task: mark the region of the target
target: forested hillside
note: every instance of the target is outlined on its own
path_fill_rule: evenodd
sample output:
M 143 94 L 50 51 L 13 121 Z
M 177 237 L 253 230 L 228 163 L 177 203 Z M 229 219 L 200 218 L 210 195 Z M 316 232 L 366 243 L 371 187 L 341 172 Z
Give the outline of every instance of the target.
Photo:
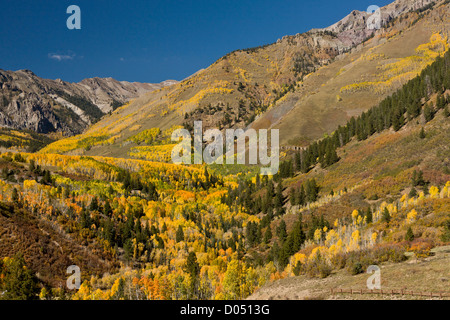
M 274 280 L 301 275 L 313 278 L 325 278 L 340 270 L 355 275 L 365 271 L 367 265 L 406 261 L 408 252 L 419 258 L 427 257 L 434 247 L 450 242 L 450 165 L 449 161 L 450 129 L 449 125 L 450 55 L 448 51 L 400 89 L 360 116 L 354 117 L 328 137 L 315 142 L 301 152 L 287 153 L 278 174 L 270 177 L 258 175 L 258 167 L 241 165 L 231 168 L 201 165 L 186 166 L 132 159 L 7 152 L 1 155 L 0 166 L 2 174 L 0 184 L 1 217 L 2 221 L 0 255 L 7 256 L 0 265 L 0 289 L 4 290 L 15 283 L 15 270 L 23 270 L 27 281 L 18 293 L 30 298 L 61 299 L 242 299 Z M 49 279 L 48 273 L 65 271 L 57 268 L 68 263 L 77 264 L 82 270 L 82 286 L 76 293 L 58 289 L 64 282 L 63 278 Z M 38 263 L 39 259 L 57 252 L 56 263 L 52 265 Z M 149 132 L 134 139 L 152 141 L 159 131 Z M 39 247 L 27 246 L 29 236 L 38 240 Z M 22 247 L 12 245 L 19 236 Z M 14 256 L 11 247 L 23 254 Z
M 153 161 L 167 161 L 173 145 L 167 134 L 180 126 L 192 131 L 194 121 L 202 120 L 204 130 L 215 128 L 223 131 L 229 128 L 280 129 L 280 144 L 287 147 L 304 147 L 343 126 L 353 116 L 359 115 L 392 94 L 447 51 L 450 26 L 449 3 L 444 1 L 410 1 L 398 0 L 382 8 L 382 28 L 378 30 L 368 29 L 366 24 L 367 12 L 354 11 L 334 25 L 324 29 L 313 29 L 304 33 L 284 37 L 273 44 L 234 51 L 224 56 L 207 68 L 172 86 L 148 93 L 117 109 L 80 135 L 59 141 L 46 148 L 41 152 L 92 156 L 96 155 L 142 159 Z M 154 135 L 151 141 L 139 139 L 144 135 Z

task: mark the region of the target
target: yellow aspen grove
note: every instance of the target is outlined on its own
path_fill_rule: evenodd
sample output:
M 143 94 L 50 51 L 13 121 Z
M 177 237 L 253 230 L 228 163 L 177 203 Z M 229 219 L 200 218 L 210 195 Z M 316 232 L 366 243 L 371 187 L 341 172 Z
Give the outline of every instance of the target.
M 339 225 L 339 221 L 340 220 L 336 219 L 333 225 L 334 225 L 334 226 L 336 229 Z
M 448 285 L 442 279 L 446 264 L 445 247 L 450 243 L 449 118 L 450 98 L 448 24 L 449 0 L 424 5 L 430 1 L 402 1 L 402 8 L 370 38 L 358 30 L 341 34 L 347 23 L 335 24 L 332 31 L 315 31 L 283 38 L 271 45 L 234 51 L 183 81 L 168 81 L 155 86 L 90 78 L 77 85 L 47 79 L 42 87 L 39 78 L 26 71 L 0 71 L 0 117 L 9 127 L 0 129 L 0 299 L 85 300 L 186 300 L 297 299 L 318 294 L 301 289 L 305 282 L 324 291 L 315 298 L 337 299 L 335 288 L 360 289 L 366 286 L 368 267 L 375 264 L 384 270 L 382 286 L 419 291 L 426 299 L 443 299 Z M 21 120 L 33 105 L 38 112 L 41 101 L 45 103 L 46 121 L 35 127 L 33 119 Z M 261 173 L 264 163 L 270 163 L 275 155 L 278 171 L 269 176 Z M 353 28 L 364 29 L 366 14 L 351 15 Z M 183 164 L 174 163 L 175 151 L 187 141 L 190 148 L 183 148 Z M 234 159 L 233 164 L 210 163 L 226 149 L 225 160 Z M 68 278 L 75 279 L 77 290 L 63 287 Z M 377 291 L 363 293 L 361 298 L 382 298 Z M 14 128 L 19 125 L 37 129 L 45 134 Z M 336 108 L 314 108 L 332 100 Z M 91 92 L 84 98 L 84 90 L 92 85 L 100 86 Z M 416 271 L 411 276 L 397 277 L 411 268 Z M 247 151 L 243 160 L 233 150 Z M 104 92 L 102 83 L 116 83 Z M 350 115 L 347 124 L 342 123 L 346 110 Z M 266 131 L 277 130 L 268 141 Z M 253 141 L 258 141 L 255 162 Z M 413 298 L 404 292 L 397 298 Z M 302 111 L 304 102 L 313 107 Z M 120 100 L 115 90 L 124 91 Z M 127 87 L 140 86 L 128 93 Z M 425 297 L 424 290 L 434 291 Z
M 321 241 L 322 235 L 322 230 L 320 229 L 316 229 L 314 233 L 314 241 L 315 239 L 316 243 L 319 243 Z
M 429 190 L 429 193 L 431 197 L 435 198 L 439 197 L 439 188 L 435 186 L 431 186 Z
M 357 219 L 359 215 L 359 214 L 358 210 L 354 209 L 356 210 L 353 210 L 352 215 L 353 222 L 356 224 L 357 223 Z
M 417 216 L 417 211 L 414 209 L 412 210 L 407 214 L 407 218 L 408 222 L 412 223 L 413 222 L 416 220 Z
M 377 232 L 373 232 L 371 236 L 371 240 L 373 244 L 375 244 L 378 238 L 378 234 Z

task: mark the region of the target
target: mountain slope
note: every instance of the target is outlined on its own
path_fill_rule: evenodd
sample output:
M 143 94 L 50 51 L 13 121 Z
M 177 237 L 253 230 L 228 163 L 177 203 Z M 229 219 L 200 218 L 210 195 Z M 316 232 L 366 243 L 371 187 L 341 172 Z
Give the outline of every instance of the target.
M 260 47 L 235 51 L 218 60 L 208 68 L 173 86 L 144 95 L 100 121 L 83 135 L 66 142 L 73 147 L 63 147 L 63 141 L 45 150 L 45 152 L 73 152 L 80 154 L 115 156 L 129 156 L 136 144 L 130 143 L 134 136 L 151 129 L 164 131 L 181 125 L 191 130 L 194 120 L 202 120 L 204 129 L 213 127 L 221 129 L 231 127 L 280 128 L 280 138 L 283 145 L 304 145 L 343 124 L 353 115 L 359 114 L 412 78 L 438 55 L 445 51 L 449 26 L 449 4 L 430 6 L 430 1 L 399 1 L 382 8 L 382 29 L 375 31 L 368 28 L 365 22 L 368 14 L 355 11 L 338 23 L 326 29 L 314 29 L 307 33 L 284 37 L 273 44 Z M 384 90 L 375 90 L 370 87 L 354 92 L 345 88 L 362 82 L 378 82 L 387 84 Z M 83 147 L 88 140 L 92 141 L 87 148 Z M 361 44 L 368 36 L 373 38 Z M 84 140 L 79 145 L 74 140 Z M 101 141 L 94 137 L 102 136 Z
M 157 84 L 121 82 L 110 78 L 98 78 L 86 79 L 78 83 L 68 83 L 59 79 L 55 80 L 41 79 L 29 70 L 9 71 L 0 70 L 0 126 L 18 129 L 27 129 L 42 133 L 59 132 L 66 135 L 78 134 L 109 112 L 133 98 L 153 90 L 176 83 L 176 81 L 167 81 Z
M 369 265 L 386 266 L 386 262 L 397 263 L 414 256 L 416 260 L 429 261 L 433 253 L 430 249 L 450 241 L 450 165 L 449 161 L 450 127 L 449 115 L 450 91 L 450 50 L 443 58 L 439 58 L 423 72 L 377 106 L 362 114 L 356 121 L 349 121 L 345 128 L 350 128 L 352 139 L 334 140 L 339 147 L 335 163 L 325 166 L 323 161 L 297 174 L 289 173 L 287 179 L 274 178 L 278 183 L 277 190 L 283 191 L 283 196 L 289 197 L 289 202 L 279 202 L 276 216 L 271 225 L 277 236 L 273 239 L 271 254 L 279 271 L 272 279 L 299 276 L 288 289 L 285 280 L 272 283 L 260 289 L 252 298 L 305 298 L 311 295 L 329 297 L 329 289 L 345 285 L 352 285 L 359 289 L 366 284 L 348 276 L 364 272 Z M 402 289 L 417 290 L 425 288 L 415 280 L 406 277 L 401 281 L 383 282 L 383 289 L 401 289 L 391 286 L 400 284 Z M 306 240 L 301 248 L 292 249 L 293 238 L 297 233 L 298 219 L 307 233 L 303 235 Z M 314 143 L 299 155 L 300 165 L 295 164 L 294 168 L 302 168 L 310 153 L 318 145 Z M 318 186 L 318 196 L 310 198 L 311 181 Z M 438 279 L 428 275 L 428 279 L 434 290 L 443 288 L 435 283 Z M 278 230 L 284 225 L 289 235 L 283 239 Z M 319 155 L 312 158 L 320 160 L 324 157 L 319 149 Z M 305 290 L 305 285 L 314 286 L 311 291 Z M 336 136 L 324 139 L 331 143 Z M 378 125 L 388 129 L 379 131 Z M 310 280 L 319 277 L 327 280 Z M 419 271 L 424 274 L 430 269 Z M 370 134 L 360 134 L 367 130 Z M 294 292 L 303 292 L 297 296 Z
M 443 58 L 439 58 L 418 77 L 385 101 L 391 101 L 389 109 L 380 114 L 375 107 L 356 120 L 357 127 L 337 149 L 338 161 L 326 166 L 315 163 L 304 172 L 297 171 L 284 178 L 284 164 L 279 174 L 269 178 L 253 174 L 243 165 L 234 174 L 220 175 L 211 167 L 175 165 L 130 159 L 42 154 L 16 154 L 13 159 L 7 153 L 0 157 L 2 170 L 0 199 L 4 204 L 3 216 L 8 216 L 16 204 L 43 222 L 50 223 L 64 235 L 84 244 L 99 256 L 110 257 L 127 265 L 114 274 L 101 275 L 91 267 L 93 278 L 83 276 L 83 287 L 71 297 L 75 299 L 163 299 L 242 299 L 264 286 L 252 298 L 277 298 L 328 297 L 323 291 L 335 286 L 354 286 L 359 290 L 361 275 L 351 276 L 365 271 L 368 265 L 381 265 L 393 279 L 392 271 L 396 266 L 406 271 L 405 264 L 398 264 L 413 255 L 418 259 L 429 259 L 430 249 L 450 241 L 450 165 L 449 161 L 450 127 L 449 117 L 450 87 L 450 50 Z M 389 289 L 398 289 L 397 284 L 414 291 L 427 288 L 412 277 L 390 283 Z M 302 204 L 291 203 L 292 189 L 298 189 L 300 185 L 306 186 Z M 292 288 L 284 288 L 288 281 L 299 291 L 310 283 L 319 289 L 294 296 Z M 409 117 L 410 108 L 404 102 L 415 96 L 420 108 L 419 113 Z M 9 220 L 2 236 L 11 241 L 14 228 L 17 218 L 13 221 Z M 428 264 L 441 274 L 447 270 L 444 264 L 435 259 Z M 394 126 L 396 109 L 401 110 L 402 126 Z M 372 131 L 376 119 L 391 119 L 381 123 L 380 131 Z M 192 277 L 200 282 L 198 289 L 190 285 Z M 421 274 L 430 274 L 429 281 L 436 281 L 429 271 L 420 270 Z M 34 256 L 36 247 L 32 246 L 25 252 Z M 47 266 L 34 264 L 35 272 Z M 134 290 L 118 290 L 120 284 Z M 300 276 L 294 280 L 272 280 Z M 185 266 L 193 266 L 197 271 L 191 272 Z M 51 245 L 46 248 L 51 252 L 56 248 Z M 435 288 L 444 290 L 443 283 Z M 328 278 L 322 281 L 309 278 Z M 361 135 L 366 129 L 370 135 Z
M 430 250 L 433 246 L 444 244 L 445 223 L 450 219 L 450 167 L 448 146 L 450 142 L 450 119 L 442 110 L 437 112 L 435 118 L 425 124 L 412 122 L 397 132 L 391 129 L 375 135 L 364 141 L 355 140 L 339 150 L 340 161 L 326 169 L 316 168 L 309 172 L 284 181 L 286 197 L 309 179 L 315 179 L 320 187 L 320 200 L 302 208 L 288 205 L 287 214 L 274 219 L 271 227 L 275 235 L 282 220 L 287 226 L 288 233 L 292 232 L 299 211 L 303 216 L 304 226 L 310 227 L 314 222 L 314 217 L 322 217 L 328 226 L 328 230 L 314 233 L 314 239 L 307 241 L 301 250 L 289 258 L 287 268 L 277 274 L 265 285 L 247 298 L 260 300 L 271 299 L 378 299 L 384 297 L 368 295 L 360 296 L 330 294 L 330 289 L 367 290 L 366 282 L 370 275 L 364 273 L 369 265 L 378 265 L 382 271 L 382 290 L 405 290 L 448 293 L 448 286 L 441 284 L 448 276 L 449 247 Z M 314 253 L 318 250 L 332 268 L 321 275 L 319 270 L 308 269 L 313 263 Z M 424 184 L 414 185 L 415 172 L 422 172 Z M 339 250 L 338 238 L 344 243 L 344 254 L 335 256 L 335 250 Z M 409 227 L 416 241 L 405 241 Z M 391 250 L 382 257 L 372 253 L 384 249 Z M 301 261 L 301 272 L 294 271 L 297 261 Z M 412 276 L 400 277 L 404 272 L 413 272 Z M 387 209 L 389 213 L 389 222 L 383 218 Z M 278 235 L 273 241 L 283 244 Z M 422 127 L 426 133 L 423 139 L 420 134 Z M 410 296 L 395 296 L 401 299 L 410 299 Z M 369 212 L 374 222 L 367 222 Z M 395 258 L 393 254 L 397 249 L 400 255 Z M 359 262 L 361 271 L 354 271 Z M 409 257 L 409 261 L 397 263 L 407 259 L 404 254 Z M 392 299 L 394 296 L 384 296 Z
M 39 134 L 33 131 L 27 130 L 18 130 L 6 128 L 0 128 L 0 150 L 5 149 L 9 151 L 13 150 L 26 152 L 35 152 L 54 141 L 55 140 L 44 134 Z
M 358 115 L 396 90 L 419 73 L 424 67 L 434 61 L 437 53 L 442 54 L 448 46 L 448 36 L 450 28 L 450 4 L 442 6 L 437 5 L 432 9 L 421 13 L 409 12 L 390 22 L 391 27 L 384 29 L 362 45 L 355 48 L 347 54 L 341 56 L 333 63 L 322 68 L 305 79 L 300 88 L 294 92 L 287 94 L 283 101 L 278 102 L 275 106 L 251 125 L 255 128 L 269 127 L 280 129 L 281 144 L 288 145 L 306 145 L 315 139 L 322 137 L 324 133 L 331 133 L 340 125 L 344 124 L 351 116 Z
M 0 255 L 12 256 L 17 251 L 23 251 L 34 272 L 57 273 L 47 264 L 38 263 L 44 259 L 35 243 L 45 244 L 42 250 L 53 256 L 58 246 L 46 238 L 44 231 L 63 248 L 55 266 L 78 260 L 84 265 L 91 254 L 95 261 L 105 260 L 104 266 L 83 265 L 82 286 L 79 291 L 69 294 L 76 299 L 215 299 L 324 297 L 333 286 L 355 286 L 357 290 L 366 284 L 359 282 L 369 265 L 379 265 L 388 272 L 381 285 L 389 289 L 428 290 L 427 283 L 445 291 L 446 282 L 435 278 L 434 270 L 447 279 L 447 255 L 430 258 L 433 247 L 450 244 L 450 112 L 450 52 L 444 35 L 432 28 L 421 34 L 414 27 L 425 21 L 439 21 L 439 6 L 417 20 L 416 11 L 410 17 L 402 16 L 402 33 L 378 44 L 401 44 L 413 53 L 401 54 L 379 66 L 382 52 L 364 51 L 365 45 L 353 52 L 361 64 L 340 74 L 355 75 L 351 82 L 338 81 L 334 86 L 345 100 L 371 90 L 385 98 L 378 104 L 372 99 L 372 107 L 354 117 L 328 137 L 313 142 L 299 151 L 286 150 L 278 174 L 270 177 L 258 175 L 259 166 L 179 165 L 113 157 L 61 155 L 52 152 L 120 155 L 127 148 L 136 148 L 139 143 L 153 144 L 154 150 L 164 151 L 170 130 L 179 120 L 177 112 L 168 112 L 161 104 L 161 114 L 152 113 L 168 92 L 178 92 L 178 85 L 154 91 L 139 98 L 97 123 L 83 135 L 55 142 L 40 153 L 8 153 L 0 155 L 0 217 L 2 221 Z M 421 70 L 420 74 L 393 93 L 389 94 L 398 84 L 382 74 L 387 71 L 396 75 L 407 75 L 400 83 Z M 363 61 L 374 62 L 372 80 L 361 79 L 356 67 L 363 68 Z M 404 260 L 425 260 L 433 270 L 418 270 Z M 101 275 L 111 260 L 123 265 L 116 273 Z M 331 68 L 338 60 L 305 78 L 303 84 L 314 77 L 319 79 L 324 69 L 336 76 Z M 267 111 L 272 111 L 296 94 L 292 90 Z M 417 273 L 413 277 L 399 277 L 396 268 Z M 80 244 L 72 254 L 65 250 L 71 241 Z M 319 290 L 304 291 L 305 285 L 316 285 Z M 26 244 L 14 249 L 17 236 Z M 417 274 L 428 275 L 427 282 L 417 278 Z M 33 223 L 22 224 L 23 218 L 33 218 Z M 45 229 L 40 231 L 29 226 L 39 224 Z M 401 28 L 400 22 L 390 21 L 393 27 Z M 238 92 L 244 94 L 246 86 L 243 82 Z M 55 232 L 49 232 L 44 226 L 50 226 Z M 408 31 L 411 26 L 416 35 Z

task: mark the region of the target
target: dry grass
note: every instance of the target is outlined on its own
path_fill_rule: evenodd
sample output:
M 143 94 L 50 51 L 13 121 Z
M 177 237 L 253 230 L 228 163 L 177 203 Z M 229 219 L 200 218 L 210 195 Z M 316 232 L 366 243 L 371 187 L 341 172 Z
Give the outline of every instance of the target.
M 431 299 L 424 297 L 416 297 L 396 295 L 376 295 L 366 294 L 362 295 L 356 294 L 331 294 L 331 289 L 352 289 L 356 290 L 367 289 L 366 282 L 370 275 L 364 274 L 353 276 L 344 270 L 341 270 L 324 279 L 313 279 L 303 276 L 288 278 L 273 282 L 256 291 L 247 299 L 264 300 L 306 300 L 339 299 L 376 300 L 380 299 L 389 300 L 414 299 Z M 381 265 L 381 285 L 383 290 L 411 290 L 419 292 L 450 292 L 449 286 L 450 276 L 450 246 L 434 248 L 435 255 L 423 260 L 418 260 L 413 257 L 402 263 L 390 263 Z
M 426 27 L 434 17 L 428 17 L 391 39 L 375 38 L 342 57 L 329 65 L 312 74 L 303 82 L 302 87 L 289 95 L 297 99 L 295 105 L 291 103 L 288 112 L 280 111 L 286 109 L 285 103 L 278 103 L 270 113 L 283 112 L 270 124 L 275 128 L 280 129 L 280 144 L 288 144 L 300 136 L 313 140 L 322 137 L 325 131 L 329 133 L 335 130 L 338 125 L 344 124 L 352 116 L 357 115 L 373 106 L 400 87 L 401 83 L 393 84 L 383 95 L 374 91 L 354 92 L 341 94 L 340 89 L 347 85 L 367 80 L 376 79 L 382 75 L 383 71 L 378 67 L 383 64 L 396 61 L 405 57 L 415 55 L 415 49 L 422 44 L 429 42 L 434 29 Z M 360 58 L 368 53 L 380 55 L 378 59 L 370 60 Z M 267 121 L 266 117 L 273 118 L 272 114 L 268 113 L 256 121 L 255 125 Z M 443 28 L 449 30 L 450 26 L 447 22 Z M 339 95 L 342 100 L 339 101 L 335 98 Z

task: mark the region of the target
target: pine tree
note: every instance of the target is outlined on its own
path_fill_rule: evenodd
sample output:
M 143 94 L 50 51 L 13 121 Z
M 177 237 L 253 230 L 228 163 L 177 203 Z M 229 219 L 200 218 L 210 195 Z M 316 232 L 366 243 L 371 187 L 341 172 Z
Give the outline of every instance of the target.
M 422 126 L 420 133 L 419 132 L 419 137 L 420 139 L 424 139 L 426 136 L 425 132 L 423 127 Z
M 297 201 L 298 205 L 303 206 L 305 205 L 306 200 L 306 196 L 303 184 L 302 184 L 299 191 L 297 198 Z
M 333 142 L 332 144 L 331 139 L 327 144 L 326 152 L 324 161 L 325 163 L 325 167 L 329 166 L 335 163 L 339 160 L 339 158 L 336 152 L 336 147 L 335 149 Z
M 128 171 L 125 175 L 124 179 L 123 180 L 123 187 L 126 191 L 130 191 L 131 189 L 131 179 L 130 174 Z
M 370 207 L 371 206 L 369 206 L 366 213 L 365 218 L 366 216 L 366 223 L 369 224 L 373 222 L 373 216 L 372 211 Z
M 34 173 L 35 169 L 36 169 L 35 165 L 35 161 L 34 160 L 30 160 L 29 167 L 29 171 Z
M 402 126 L 403 128 L 404 122 L 404 117 L 402 112 L 397 108 L 393 113 L 392 118 L 392 125 L 394 130 L 397 131 L 401 129 Z
M 311 179 L 306 181 L 305 187 L 306 199 L 309 202 L 313 202 L 317 200 L 318 196 L 319 188 L 314 178 Z
M 412 188 L 411 189 L 408 195 L 410 198 L 416 197 L 417 196 L 417 192 L 415 188 L 414 187 Z
M 256 223 L 254 223 L 250 221 L 247 225 L 246 230 L 246 237 L 248 242 L 250 246 L 253 246 L 257 240 L 257 228 Z
M 285 268 L 289 262 L 289 257 L 291 256 L 292 246 L 292 241 L 289 240 L 284 242 L 282 245 L 282 247 L 278 254 L 278 261 L 280 269 L 281 270 L 285 269 Z
M 90 211 L 94 211 L 98 210 L 99 206 L 98 205 L 98 201 L 96 196 L 94 196 L 91 202 L 89 207 Z
M 301 248 L 306 239 L 306 236 L 303 230 L 302 216 L 300 213 L 297 221 L 291 233 L 292 241 L 292 247 L 293 253 L 294 253 L 298 252 Z
M 301 170 L 303 173 L 307 173 L 309 171 L 311 164 L 310 156 L 311 158 L 310 151 L 312 149 L 308 148 L 304 151 L 302 151 L 301 156 Z
M 424 108 L 424 113 L 425 121 L 428 122 L 432 120 L 434 116 L 434 112 L 432 108 L 429 104 L 426 104 Z
M 275 208 L 281 208 L 283 205 L 284 200 L 283 193 L 283 189 L 281 181 L 280 181 L 277 186 L 277 188 L 275 198 Z
M 444 115 L 445 117 L 449 117 L 450 115 L 450 113 L 448 109 L 448 104 L 444 109 Z
M 410 118 L 411 119 L 416 118 L 420 113 L 420 104 L 418 100 L 416 100 L 408 104 L 407 111 Z
M 14 186 L 12 193 L 12 198 L 13 202 L 17 203 L 19 200 L 19 196 L 18 191 Z
M 437 98 L 436 104 L 436 108 L 439 110 L 444 108 L 446 104 L 446 100 L 442 94 L 439 94 Z
M 26 266 L 22 253 L 18 253 L 4 266 L 4 274 L 2 274 L 2 281 L 0 281 L 0 290 L 2 293 L 1 299 L 8 300 L 26 300 L 37 299 L 38 288 L 37 287 L 37 280 L 31 271 Z
M 301 154 L 302 153 L 299 152 L 295 153 L 294 163 L 295 165 L 295 171 L 301 171 Z
M 426 183 L 423 177 L 423 173 L 420 169 L 419 171 L 414 170 L 412 177 L 412 187 L 421 186 L 425 186 L 426 184 Z
M 183 241 L 184 241 L 184 233 L 182 228 L 181 225 L 180 225 L 177 230 L 176 235 L 176 241 L 177 243 Z
M 106 201 L 103 209 L 103 213 L 108 216 L 109 216 L 112 211 L 109 201 Z
M 415 237 L 414 238 L 414 234 L 411 227 L 409 227 L 405 236 L 405 240 L 408 241 L 413 241 Z
M 264 243 L 267 244 L 271 241 L 272 238 L 272 234 L 270 226 L 268 226 L 266 231 L 264 235 Z
M 256 233 L 256 239 L 255 239 L 257 243 L 260 243 L 262 238 L 262 234 L 261 225 L 259 222 Z
M 286 224 L 284 220 L 282 218 L 281 221 L 278 227 L 277 228 L 277 234 L 282 244 L 286 239 L 287 235 Z
M 208 172 L 207 168 L 205 165 L 204 173 L 205 177 L 205 181 L 206 189 L 209 189 L 211 185 L 210 180 L 210 176 Z
M 67 199 L 71 196 L 70 195 L 71 191 L 70 186 L 66 186 L 68 187 L 65 187 L 64 192 L 64 198 Z
M 444 231 L 442 235 L 441 236 L 441 240 L 444 242 L 450 242 L 450 219 L 449 219 L 445 222 L 444 223 Z
M 389 223 L 391 219 L 391 217 L 388 209 L 385 206 L 382 216 L 382 221 L 383 221 L 389 224 Z
M 269 258 L 268 256 L 268 261 L 278 261 L 279 259 L 280 248 L 277 241 L 275 240 L 270 251 Z
M 192 276 L 198 276 L 200 272 L 200 269 L 195 252 L 191 251 L 188 256 L 186 264 L 186 271 Z
M 49 185 L 47 184 L 52 184 L 52 180 L 50 172 L 48 170 L 44 170 L 43 173 L 43 178 L 41 180 L 41 184 L 44 184 Z
M 290 190 L 289 195 L 290 202 L 291 206 L 294 206 L 298 204 L 297 193 L 295 189 L 295 188 L 292 187 Z
M 86 209 L 84 208 L 83 207 L 81 214 L 81 228 L 85 229 L 89 229 L 91 227 L 92 223 L 90 215 Z
M 266 198 L 270 200 L 270 202 L 271 202 L 274 195 L 274 185 L 272 180 L 269 180 L 267 184 L 267 189 Z

